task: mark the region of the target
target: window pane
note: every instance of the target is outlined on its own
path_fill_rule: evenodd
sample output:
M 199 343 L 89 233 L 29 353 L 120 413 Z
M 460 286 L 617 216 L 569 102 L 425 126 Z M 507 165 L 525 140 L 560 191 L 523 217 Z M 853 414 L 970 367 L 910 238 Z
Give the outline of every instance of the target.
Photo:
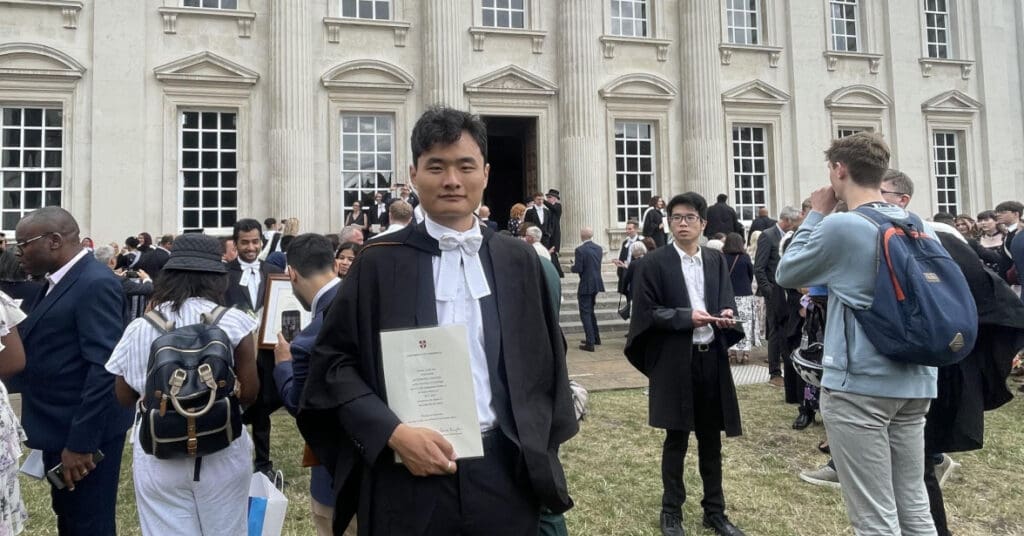
M 182 229 L 196 229 L 200 228 L 215 229 L 224 228 L 224 213 L 237 210 L 237 177 L 234 170 L 237 160 L 237 136 L 235 132 L 237 117 L 235 112 L 201 112 L 185 111 L 185 124 L 182 128 L 183 148 L 180 161 L 181 183 L 179 212 Z M 198 118 L 189 125 L 190 115 Z M 231 200 L 231 204 L 225 204 L 223 200 Z
M 632 121 L 616 121 L 615 126 L 615 151 L 616 175 L 615 179 L 616 197 L 616 213 L 619 217 L 619 224 L 629 219 L 641 219 L 648 200 L 655 194 L 654 187 L 657 183 L 655 165 L 655 146 L 651 137 L 652 124 Z

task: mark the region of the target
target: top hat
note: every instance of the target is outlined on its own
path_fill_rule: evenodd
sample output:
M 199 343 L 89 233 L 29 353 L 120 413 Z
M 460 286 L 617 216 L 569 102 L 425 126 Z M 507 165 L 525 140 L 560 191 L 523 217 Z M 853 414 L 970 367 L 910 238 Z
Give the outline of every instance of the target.
M 556 189 L 549 189 L 549 190 L 546 195 L 547 196 L 552 196 L 560 200 L 560 192 Z

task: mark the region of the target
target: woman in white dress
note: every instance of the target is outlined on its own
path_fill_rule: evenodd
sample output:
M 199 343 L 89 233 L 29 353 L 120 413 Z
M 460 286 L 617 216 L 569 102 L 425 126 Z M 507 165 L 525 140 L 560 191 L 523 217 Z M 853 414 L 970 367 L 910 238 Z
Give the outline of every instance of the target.
M 27 514 L 21 498 L 18 477 L 19 461 L 22 451 L 22 443 L 26 438 L 10 403 L 6 387 L 0 381 L 0 536 L 10 536 L 22 533 Z M 0 292 L 0 378 L 8 378 L 21 371 L 26 363 L 22 343 L 15 326 L 25 319 L 25 315 L 14 301 L 6 294 Z
M 195 479 L 197 466 L 193 458 L 160 459 L 146 453 L 139 444 L 137 428 L 132 431 L 135 494 L 142 534 L 149 535 L 186 534 L 192 535 L 243 536 L 247 534 L 248 493 L 252 462 L 252 443 L 244 427 L 241 435 L 224 449 L 202 457 L 199 479 Z M 150 304 L 177 327 L 200 323 L 204 313 L 209 313 L 220 304 L 228 284 L 226 270 L 221 260 L 221 246 L 217 239 L 205 235 L 189 234 L 176 238 L 171 255 L 156 282 Z M 116 395 L 123 405 L 136 406 L 145 386 L 151 344 L 161 333 L 144 317 L 129 324 L 106 366 L 107 370 L 116 375 Z M 234 368 L 240 384 L 239 401 L 244 407 L 254 401 L 259 389 L 255 358 L 255 341 L 251 334 L 258 324 L 254 319 L 240 310 L 232 309 L 226 312 L 217 324 L 229 337 L 234 351 Z

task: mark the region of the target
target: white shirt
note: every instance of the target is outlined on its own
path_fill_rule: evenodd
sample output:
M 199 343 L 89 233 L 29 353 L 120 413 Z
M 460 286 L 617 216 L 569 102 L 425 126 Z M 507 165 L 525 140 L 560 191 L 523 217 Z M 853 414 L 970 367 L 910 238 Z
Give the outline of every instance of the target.
M 1012 233 L 1016 231 L 1017 231 L 1019 224 L 1015 223 L 1007 227 L 1007 233 Z
M 69 261 L 56 271 L 45 276 L 49 285 L 46 291 L 47 296 L 59 283 L 67 274 L 74 265 L 91 252 L 85 248 L 83 248 Z
M 391 233 L 395 232 L 404 228 L 408 224 L 398 223 L 391 223 L 387 228 L 387 229 L 377 234 L 376 236 L 380 236 Z
M 628 267 L 632 259 L 633 251 L 633 245 L 642 238 L 638 235 L 634 237 L 626 236 L 626 249 L 627 255 L 624 264 Z
M 539 223 L 543 226 L 544 220 L 544 207 L 542 206 L 532 205 L 534 206 L 532 208 L 536 211 Z
M 546 259 L 551 260 L 551 255 L 547 248 L 544 247 L 542 243 L 538 242 L 534 242 L 532 245 L 534 249 L 540 257 Z
M 249 292 L 250 300 L 254 311 L 261 309 L 262 304 L 257 303 L 258 291 L 261 281 L 261 274 L 260 269 L 261 263 L 258 259 L 252 263 L 248 263 L 239 258 L 238 261 L 242 271 L 242 275 L 238 284 L 247 287 Z
M 467 329 L 470 357 L 470 362 L 473 379 L 477 412 L 481 431 L 487 431 L 497 427 L 497 416 L 492 404 L 493 400 L 486 354 L 484 344 L 483 320 L 479 300 L 472 298 L 465 274 L 465 262 L 460 267 L 455 299 L 448 301 L 435 300 L 438 325 L 464 324 Z M 469 231 L 461 233 L 436 223 L 427 217 L 425 223 L 428 234 L 439 241 L 443 234 L 452 233 L 467 236 L 481 233 L 479 226 L 473 225 Z M 441 257 L 433 257 L 432 262 L 435 292 L 440 286 Z
M 312 300 L 310 305 L 311 309 L 311 313 L 316 314 L 318 303 L 321 298 L 330 290 L 342 282 L 340 278 L 333 278 L 318 291 Z
M 673 241 L 673 245 L 680 257 L 682 271 L 692 310 L 700 310 L 708 312 L 705 300 L 705 284 L 703 268 L 702 250 L 698 248 L 696 255 L 690 256 Z M 694 329 L 692 339 L 694 344 L 708 344 L 714 340 L 714 331 L 710 324 Z

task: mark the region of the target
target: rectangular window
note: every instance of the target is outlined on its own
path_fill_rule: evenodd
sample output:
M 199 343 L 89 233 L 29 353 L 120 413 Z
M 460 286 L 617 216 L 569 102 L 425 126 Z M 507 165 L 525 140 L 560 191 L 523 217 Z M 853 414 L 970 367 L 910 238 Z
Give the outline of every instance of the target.
M 392 19 L 391 0 L 341 0 L 342 13 L 342 17 L 353 18 L 379 20 L 388 20 Z
M 945 59 L 950 57 L 950 16 L 948 0 L 924 0 L 925 27 L 927 52 L 929 58 Z
M 360 201 L 365 205 L 367 201 L 372 199 L 374 192 L 390 189 L 394 172 L 394 118 L 388 115 L 342 114 L 342 145 L 341 149 L 342 161 L 341 167 L 343 190 L 343 202 L 345 210 L 349 209 L 354 201 Z
M 648 0 L 611 0 L 611 34 L 616 36 L 631 37 L 649 37 Z
M 727 22 L 728 42 L 732 44 L 756 45 L 761 43 L 761 11 L 760 0 L 727 0 L 726 14 Z
M 740 220 L 749 221 L 755 219 L 759 207 L 768 207 L 768 196 L 770 180 L 768 164 L 768 144 L 766 128 L 755 126 L 733 126 L 732 134 L 733 198 L 735 208 Z
M 948 131 L 935 131 L 933 135 L 933 160 L 937 197 L 937 208 L 939 212 L 945 212 L 955 215 L 960 213 L 961 199 L 960 190 L 962 171 L 960 160 L 961 155 L 958 132 Z
M 624 224 L 631 219 L 640 220 L 643 212 L 646 208 L 650 199 L 653 195 L 656 178 L 654 164 L 654 143 L 653 134 L 654 128 L 651 123 L 616 121 L 615 126 L 616 199 L 617 221 Z
M 482 4 L 482 25 L 486 27 L 507 28 L 521 29 L 525 28 L 525 0 L 481 0 Z
M 871 132 L 873 129 L 862 127 L 843 127 L 841 126 L 837 128 L 837 132 L 836 139 L 840 139 L 862 132 Z
M 61 108 L 27 107 L 12 107 L 2 106 L 0 110 L 0 173 L 2 177 L 0 184 L 2 231 L 13 232 L 19 220 L 27 213 L 45 206 L 62 206 L 62 151 L 63 147 L 62 112 Z
M 216 9 L 222 9 L 233 10 L 237 9 L 238 0 L 183 0 L 183 7 L 190 7 Z
M 181 225 L 183 230 L 220 229 L 232 227 L 236 223 L 238 207 L 237 139 L 236 113 L 208 111 L 182 111 L 181 116 L 179 173 L 181 189 Z
M 858 0 L 830 0 L 832 43 L 832 49 L 836 51 L 844 51 L 855 52 L 860 51 L 858 19 Z

